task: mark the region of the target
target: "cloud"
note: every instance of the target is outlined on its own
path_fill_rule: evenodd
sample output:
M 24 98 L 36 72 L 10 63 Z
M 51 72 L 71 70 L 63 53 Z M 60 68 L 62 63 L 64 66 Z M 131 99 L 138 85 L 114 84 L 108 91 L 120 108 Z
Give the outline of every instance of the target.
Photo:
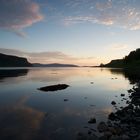
M 111 47 L 111 49 L 116 50 L 120 50 L 129 49 L 129 46 L 126 44 L 112 44 Z
M 31 0 L 0 0 L 0 29 L 9 30 L 7 31 L 12 31 L 21 36 L 25 36 L 25 33 L 22 32 L 22 29 L 32 25 L 33 24 L 42 20 L 43 19 L 43 15 L 40 13 L 39 9 L 40 9 L 39 5 Z
M 39 53 L 33 52 L 26 52 L 18 50 L 12 49 L 10 49 L 0 48 L 0 53 L 4 53 L 5 54 L 18 56 L 22 57 L 26 57 L 31 63 L 45 63 L 43 64 L 50 63 L 61 63 L 66 64 L 64 63 L 71 64 L 86 65 L 90 64 L 88 65 L 94 65 L 94 62 L 98 62 L 95 57 L 77 57 L 69 55 L 59 51 L 49 52 L 37 52 Z
M 63 18 L 63 23 L 66 25 L 70 25 L 74 24 L 81 23 L 89 22 L 95 24 L 102 24 L 108 26 L 112 25 L 113 26 L 131 30 L 139 30 L 140 28 L 140 8 L 138 5 L 140 4 L 139 0 L 97 0 L 91 1 L 93 0 L 82 0 L 81 5 L 79 0 L 74 0 L 66 4 L 70 7 L 66 8 L 70 11 L 71 8 L 71 11 L 68 16 L 65 16 L 64 20 Z
M 64 21 L 64 25 L 70 25 L 80 23 L 86 22 L 95 23 L 107 25 L 112 25 L 113 24 L 113 20 L 110 18 L 111 19 L 107 18 L 105 18 L 103 19 L 102 17 L 102 21 L 93 16 L 85 16 L 71 17 L 72 16 L 65 18 Z

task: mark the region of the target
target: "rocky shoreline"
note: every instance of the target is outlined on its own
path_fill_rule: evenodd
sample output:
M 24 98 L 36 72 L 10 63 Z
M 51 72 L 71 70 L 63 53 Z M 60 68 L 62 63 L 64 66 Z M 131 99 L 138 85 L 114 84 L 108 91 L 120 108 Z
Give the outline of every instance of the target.
M 101 135 L 102 136 L 97 136 L 94 132 L 89 130 L 87 134 L 82 133 L 78 133 L 77 140 L 140 140 L 140 82 L 136 84 L 138 85 L 136 87 L 135 85 L 132 89 L 128 90 L 129 95 L 129 99 L 123 98 L 126 100 L 126 104 L 129 104 L 125 107 L 123 107 L 117 108 L 116 104 L 118 104 L 114 101 L 112 101 L 111 104 L 116 108 L 116 112 L 112 112 L 108 117 L 108 121 L 106 122 L 100 122 L 97 126 L 97 130 Z M 89 121 L 89 123 L 96 123 L 96 120 L 91 118 Z M 126 95 L 122 94 L 120 95 L 123 97 Z

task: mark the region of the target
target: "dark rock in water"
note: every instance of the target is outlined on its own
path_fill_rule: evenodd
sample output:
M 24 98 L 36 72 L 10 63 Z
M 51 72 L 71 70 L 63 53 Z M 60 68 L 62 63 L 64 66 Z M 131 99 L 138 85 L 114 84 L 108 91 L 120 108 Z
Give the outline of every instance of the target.
M 90 107 L 95 107 L 95 105 L 91 104 Z
M 129 88 L 128 93 L 132 93 L 133 91 L 134 90 L 130 89 Z
M 94 82 L 91 82 L 91 84 L 94 84 Z
M 134 138 L 138 136 L 139 135 L 137 131 L 133 130 L 131 130 L 128 135 L 132 138 Z
M 122 97 L 126 95 L 125 94 L 121 94 Z
M 95 118 L 91 118 L 88 122 L 89 123 L 96 123 L 96 119 Z
M 65 102 L 70 100 L 68 100 L 68 99 L 64 99 Z
M 118 117 L 113 113 L 112 113 L 110 114 L 109 114 L 108 118 L 113 121 Z
M 116 102 L 114 101 L 111 102 L 112 105 L 116 105 Z
M 140 99 L 140 92 L 135 92 L 130 95 L 133 97 L 139 97 Z
M 88 133 L 90 135 L 93 133 L 89 130 Z
M 63 90 L 69 87 L 69 85 L 63 84 L 59 84 L 57 85 L 53 85 L 39 88 L 38 90 L 45 91 L 45 92 L 52 91 Z

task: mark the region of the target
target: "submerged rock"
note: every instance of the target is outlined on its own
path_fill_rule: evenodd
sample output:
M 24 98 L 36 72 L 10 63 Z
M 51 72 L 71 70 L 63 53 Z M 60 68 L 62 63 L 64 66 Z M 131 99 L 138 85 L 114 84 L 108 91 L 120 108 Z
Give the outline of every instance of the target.
M 65 102 L 70 100 L 68 100 L 68 99 L 64 99 Z
M 112 105 L 116 105 L 116 102 L 114 101 L 111 102 Z
M 89 118 L 91 119 L 87 122 L 90 123 L 96 123 L 96 119 L 94 118 Z
M 122 97 L 126 95 L 125 94 L 121 94 Z
M 65 84 L 56 84 L 58 85 L 54 85 L 42 87 L 37 90 L 46 91 L 44 92 L 52 91 L 63 90 L 69 87 L 69 85 Z

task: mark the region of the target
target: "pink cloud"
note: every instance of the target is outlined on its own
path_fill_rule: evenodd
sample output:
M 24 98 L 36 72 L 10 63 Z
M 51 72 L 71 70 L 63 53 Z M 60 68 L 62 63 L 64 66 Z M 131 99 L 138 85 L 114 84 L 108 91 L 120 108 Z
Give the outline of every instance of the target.
M 39 10 L 40 8 L 38 4 L 29 0 L 1 0 L 0 3 L 0 28 L 3 29 L 10 30 L 15 32 L 18 34 L 24 35 L 22 34 L 24 33 L 18 33 L 19 32 L 24 28 L 30 26 L 35 23 L 40 21 L 43 20 L 43 16 L 40 12 Z

